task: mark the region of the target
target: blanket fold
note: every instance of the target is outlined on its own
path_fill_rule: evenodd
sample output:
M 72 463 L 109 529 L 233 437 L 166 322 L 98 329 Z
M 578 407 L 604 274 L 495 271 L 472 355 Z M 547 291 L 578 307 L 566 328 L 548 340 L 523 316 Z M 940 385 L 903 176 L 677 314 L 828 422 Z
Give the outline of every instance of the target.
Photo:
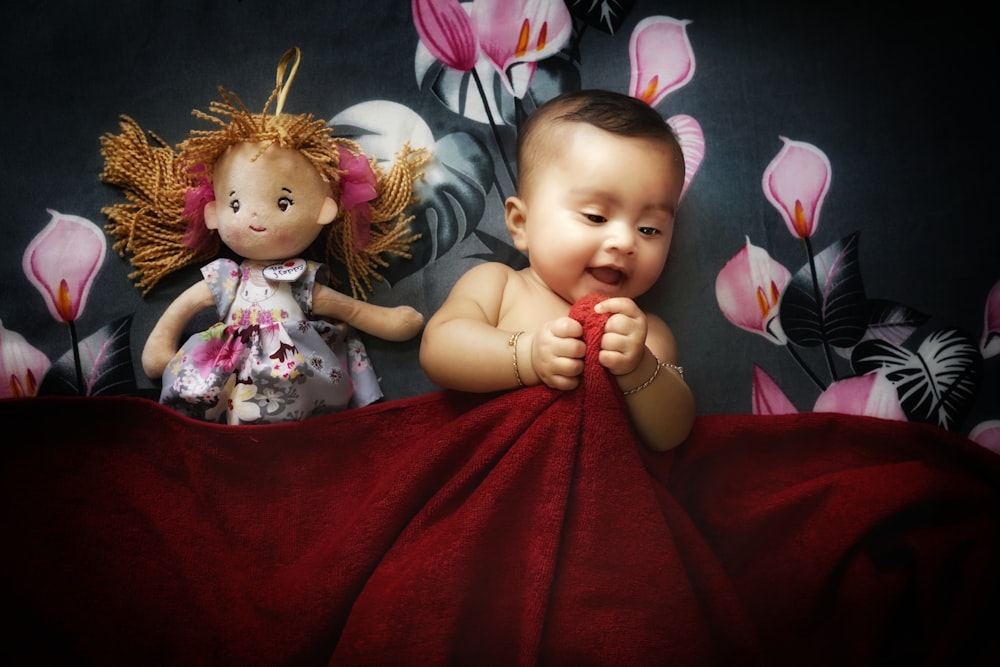
M 986 664 L 1000 655 L 994 635 L 1000 589 L 1000 469 L 993 455 L 952 434 L 928 426 L 838 415 L 700 416 L 688 441 L 672 453 L 645 451 L 633 430 L 618 386 L 590 353 L 581 387 L 567 393 L 540 387 L 480 396 L 444 391 L 288 424 L 232 427 L 192 421 L 142 398 L 36 398 L 0 402 L 0 420 L 25 424 L 26 437 L 7 436 L 2 469 L 4 656 L 101 664 L 430 665 L 874 664 L 900 657 Z M 604 324 L 588 300 L 573 308 L 594 351 Z

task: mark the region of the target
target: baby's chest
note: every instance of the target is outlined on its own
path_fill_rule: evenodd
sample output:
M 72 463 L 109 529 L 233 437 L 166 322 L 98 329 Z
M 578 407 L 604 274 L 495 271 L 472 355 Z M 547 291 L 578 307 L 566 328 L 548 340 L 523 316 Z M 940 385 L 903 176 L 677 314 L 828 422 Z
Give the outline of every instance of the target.
M 547 290 L 535 289 L 524 281 L 511 281 L 504 294 L 497 325 L 500 329 L 515 331 L 522 330 L 535 330 L 547 322 L 569 315 L 570 305 L 557 295 Z

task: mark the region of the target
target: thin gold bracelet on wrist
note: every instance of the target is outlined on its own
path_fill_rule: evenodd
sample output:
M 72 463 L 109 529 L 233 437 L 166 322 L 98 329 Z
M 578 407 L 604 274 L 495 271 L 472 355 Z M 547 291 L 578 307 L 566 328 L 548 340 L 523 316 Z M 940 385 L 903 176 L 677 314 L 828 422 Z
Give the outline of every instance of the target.
M 519 387 L 523 387 L 525 386 L 520 375 L 519 371 L 517 355 L 517 343 L 518 339 L 525 331 L 515 331 L 508 340 L 508 344 L 512 349 L 512 362 L 514 374 Z
M 638 392 L 648 387 L 657 377 L 662 367 L 670 368 L 674 370 L 680 375 L 682 380 L 684 379 L 684 371 L 683 367 L 669 363 L 661 362 L 653 355 L 656 365 L 652 374 L 645 382 L 634 388 L 623 391 L 623 395 L 627 396 Z

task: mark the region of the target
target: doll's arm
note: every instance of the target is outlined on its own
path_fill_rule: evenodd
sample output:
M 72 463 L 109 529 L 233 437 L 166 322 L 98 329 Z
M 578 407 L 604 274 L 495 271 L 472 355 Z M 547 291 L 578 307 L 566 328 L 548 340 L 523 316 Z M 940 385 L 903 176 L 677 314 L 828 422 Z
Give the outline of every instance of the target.
M 313 314 L 342 321 L 356 329 L 388 341 L 403 341 L 411 339 L 421 330 L 424 320 L 422 315 L 410 306 L 385 307 L 358 300 L 324 285 L 317 284 L 314 288 L 312 306 Z
M 202 280 L 187 289 L 170 304 L 161 316 L 148 338 L 142 354 L 141 360 L 144 371 L 153 380 L 161 377 L 164 370 L 179 348 L 181 336 L 185 327 L 192 318 L 201 311 L 214 304 L 214 299 L 207 284 Z

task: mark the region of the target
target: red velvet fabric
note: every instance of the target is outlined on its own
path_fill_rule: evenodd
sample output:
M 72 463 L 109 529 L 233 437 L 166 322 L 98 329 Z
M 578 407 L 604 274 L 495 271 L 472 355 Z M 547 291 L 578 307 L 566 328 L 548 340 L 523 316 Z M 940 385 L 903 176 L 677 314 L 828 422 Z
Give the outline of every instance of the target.
M 616 384 L 591 357 L 582 384 L 570 393 L 539 387 L 486 396 L 441 392 L 283 425 L 229 427 L 192 421 L 139 398 L 35 398 L 0 402 L 0 423 L 4 424 L 2 589 L 5 653 L 92 664 L 442 665 L 876 664 L 908 659 L 917 663 L 988 664 L 1000 657 L 994 634 L 1000 590 L 1000 469 L 994 456 L 960 437 L 922 425 L 830 414 L 701 416 L 686 444 L 667 454 L 649 453 L 636 440 Z M 575 312 L 593 342 L 603 320 L 581 305 Z

